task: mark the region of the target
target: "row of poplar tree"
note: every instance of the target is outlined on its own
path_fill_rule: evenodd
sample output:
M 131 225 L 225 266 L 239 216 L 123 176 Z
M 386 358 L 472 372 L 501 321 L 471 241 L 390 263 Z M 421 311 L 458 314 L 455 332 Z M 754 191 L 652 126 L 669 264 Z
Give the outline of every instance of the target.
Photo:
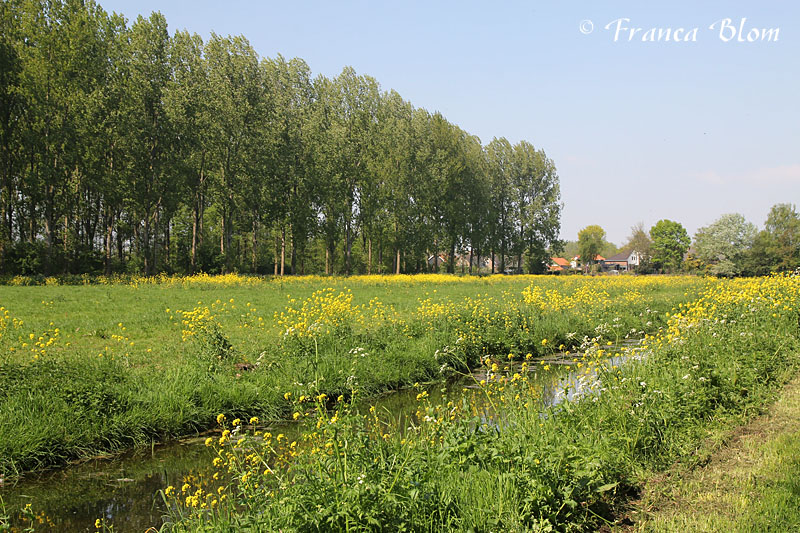
M 561 207 L 558 178 L 553 161 L 526 141 L 513 145 L 501 137 L 487 145 L 437 114 L 413 106 L 394 91 L 383 92 L 375 80 L 346 67 L 338 77 L 313 76 L 301 59 L 260 58 L 244 37 L 213 36 L 205 43 L 198 35 L 179 31 L 170 36 L 165 18 L 159 12 L 131 23 L 85 0 L 6 0 L 2 3 L 0 47 L 0 273 L 121 272 L 219 272 L 298 273 L 415 272 L 443 268 L 454 271 L 457 256 L 471 266 L 492 256 L 492 269 L 528 263 L 528 270 L 540 270 L 548 246 L 557 240 Z

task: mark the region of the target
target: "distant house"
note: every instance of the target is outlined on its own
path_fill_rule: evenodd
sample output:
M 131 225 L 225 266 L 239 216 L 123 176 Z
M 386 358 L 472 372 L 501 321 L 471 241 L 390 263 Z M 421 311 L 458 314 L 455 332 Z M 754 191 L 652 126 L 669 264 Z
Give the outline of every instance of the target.
M 552 272 L 556 272 L 565 270 L 569 270 L 571 267 L 570 262 L 563 258 L 559 257 L 550 257 L 551 261 L 548 266 L 548 270 Z
M 462 271 L 469 268 L 471 263 L 473 268 L 481 269 L 488 268 L 489 264 L 489 258 L 481 257 L 479 262 L 477 255 L 473 254 L 471 258 L 469 254 L 456 254 L 455 259 L 455 266 L 462 269 Z
M 604 260 L 603 263 L 604 270 L 629 271 L 640 264 L 640 254 L 634 250 L 629 251 L 624 251 L 614 255 Z
M 580 255 L 575 255 L 570 262 L 571 268 L 576 269 L 580 266 L 581 262 L 580 261 Z M 595 262 L 601 262 L 605 260 L 605 258 L 599 254 L 595 257 Z
M 443 254 L 434 254 L 429 256 L 427 260 L 428 265 L 435 268 L 444 265 L 447 261 L 447 257 Z
M 432 268 L 443 268 L 449 260 L 449 254 L 441 253 L 436 254 L 431 254 L 427 259 L 428 266 Z M 454 268 L 463 270 L 462 272 L 469 268 L 470 264 L 470 259 L 469 254 L 462 254 L 456 253 L 454 260 Z M 479 270 L 488 268 L 490 262 L 489 258 L 483 257 L 478 261 L 478 256 L 473 254 L 471 263 L 473 268 L 477 268 Z

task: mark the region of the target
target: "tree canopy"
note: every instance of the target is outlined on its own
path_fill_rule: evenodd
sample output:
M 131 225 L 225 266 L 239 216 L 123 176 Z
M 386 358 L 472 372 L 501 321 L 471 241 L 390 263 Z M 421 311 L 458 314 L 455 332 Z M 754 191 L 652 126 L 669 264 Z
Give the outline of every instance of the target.
M 650 230 L 650 237 L 652 241 L 651 250 L 651 260 L 655 268 L 665 272 L 673 272 L 677 271 L 683 260 L 684 254 L 688 251 L 691 241 L 689 236 L 685 228 L 680 223 L 665 219 L 661 219 Z
M 710 273 L 718 276 L 731 277 L 741 273 L 744 259 L 748 250 L 753 243 L 756 233 L 756 226 L 746 221 L 743 215 L 736 213 L 723 215 L 710 225 L 699 229 L 695 236 L 695 253 L 697 257 L 708 265 Z
M 604 229 L 598 225 L 589 225 L 578 232 L 578 243 L 580 255 L 583 263 L 589 265 L 594 263 L 595 259 L 602 249 L 605 242 L 606 233 Z
M 756 234 L 751 248 L 744 259 L 743 269 L 747 274 L 756 275 L 763 275 L 773 272 L 790 271 L 800 267 L 800 215 L 793 204 L 781 203 L 772 206 L 765 223 L 765 229 Z
M 394 91 L 383 91 L 378 81 L 347 66 L 337 77 L 313 76 L 303 59 L 260 58 L 245 37 L 213 35 L 206 41 L 184 30 L 170 35 L 165 17 L 157 12 L 129 23 L 89 0 L 7 1 L 1 8 L 0 65 L 0 274 L 111 272 L 208 272 L 301 273 L 412 272 L 473 267 L 489 256 L 493 270 L 506 269 L 506 261 L 535 272 L 542 268 L 547 248 L 558 240 L 561 208 L 559 180 L 553 160 L 526 140 L 513 144 L 501 137 L 486 144 L 437 113 L 413 106 Z

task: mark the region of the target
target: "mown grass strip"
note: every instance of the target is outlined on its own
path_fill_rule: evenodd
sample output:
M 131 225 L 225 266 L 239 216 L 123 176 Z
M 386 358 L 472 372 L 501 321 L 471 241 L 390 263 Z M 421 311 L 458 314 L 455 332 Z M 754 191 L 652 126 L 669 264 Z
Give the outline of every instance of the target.
M 729 435 L 726 444 L 714 451 L 708 464 L 692 469 L 680 464 L 666 477 L 655 478 L 646 484 L 641 498 L 628 514 L 633 524 L 618 531 L 682 532 L 686 531 L 709 532 L 727 531 L 732 532 L 793 531 L 800 529 L 800 375 L 785 388 L 767 415 L 759 417 Z

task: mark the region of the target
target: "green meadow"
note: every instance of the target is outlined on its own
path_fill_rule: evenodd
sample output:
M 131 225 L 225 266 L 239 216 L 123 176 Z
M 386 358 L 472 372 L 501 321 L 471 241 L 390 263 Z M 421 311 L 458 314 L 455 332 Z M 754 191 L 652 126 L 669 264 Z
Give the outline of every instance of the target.
M 601 336 L 615 339 L 635 332 L 652 331 L 664 323 L 665 314 L 703 284 L 694 278 L 672 278 L 630 285 L 634 280 L 593 280 L 519 276 L 480 278 L 425 276 L 281 279 L 200 276 L 191 278 L 96 280 L 94 284 L 68 285 L 8 285 L 0 287 L 0 314 L 4 314 L 0 340 L 0 474 L 8 478 L 75 459 L 194 433 L 214 426 L 217 413 L 275 419 L 291 414 L 285 392 L 348 394 L 356 381 L 361 395 L 369 395 L 422 381 L 443 380 L 450 371 L 476 365 L 481 356 L 503 353 L 546 355 L 562 344 L 574 346 L 606 321 L 609 330 Z M 533 287 L 544 292 L 541 300 L 526 305 L 522 291 Z M 441 361 L 443 348 L 454 345 L 461 336 L 464 351 Z M 556 310 L 558 298 L 575 296 L 572 307 Z M 206 308 L 214 318 L 201 324 L 192 323 Z M 298 331 L 298 327 L 313 327 L 313 320 L 327 331 Z
M 191 480 L 163 491 L 170 511 L 162 527 L 166 531 L 395 531 L 490 531 L 585 530 L 613 524 L 622 503 L 639 492 L 648 478 L 678 460 L 692 462 L 706 444 L 762 411 L 798 367 L 798 278 L 785 277 L 721 280 L 692 277 L 393 276 L 266 278 L 230 275 L 220 277 L 88 278 L 78 285 L 18 278 L 0 288 L 0 468 L 7 479 L 79 459 L 215 429 L 207 443 L 216 450 L 213 478 Z M 379 392 L 419 386 L 416 411 L 410 419 L 366 409 Z M 575 373 L 585 393 L 544 405 L 541 378 L 557 368 Z M 301 428 L 295 440 L 263 432 L 264 423 L 296 419 Z M 483 373 L 468 388 L 428 395 L 432 385 L 452 383 L 476 370 Z

